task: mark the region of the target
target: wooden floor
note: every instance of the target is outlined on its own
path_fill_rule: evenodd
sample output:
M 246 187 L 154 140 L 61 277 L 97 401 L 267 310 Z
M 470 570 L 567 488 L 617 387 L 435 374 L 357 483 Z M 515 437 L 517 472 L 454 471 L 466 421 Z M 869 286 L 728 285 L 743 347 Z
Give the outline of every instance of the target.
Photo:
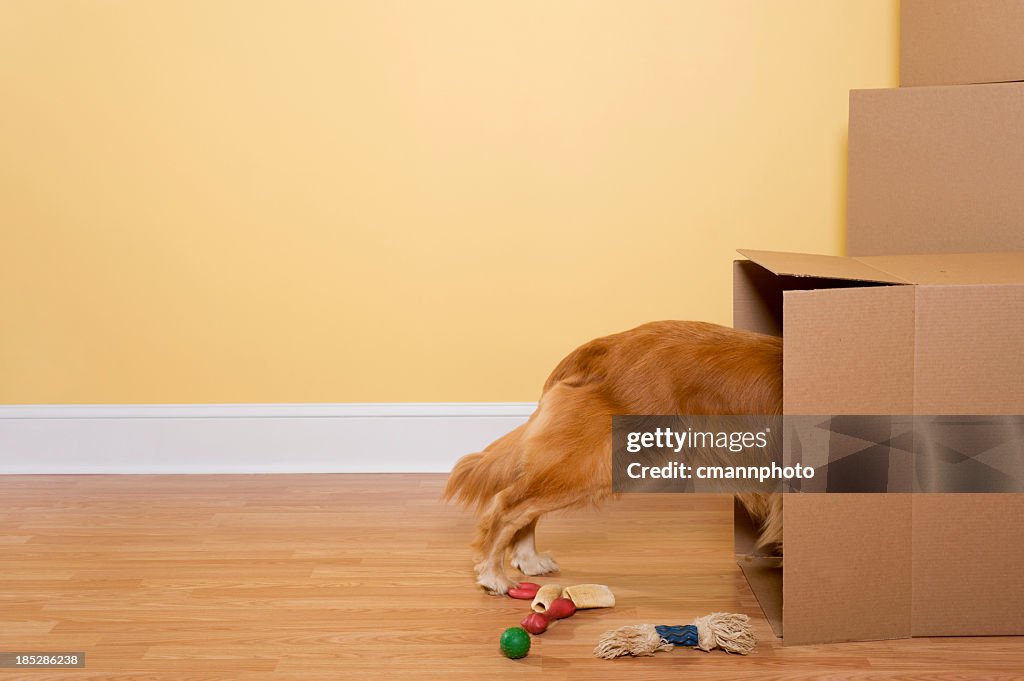
M 86 651 L 86 670 L 0 670 L 0 679 L 243 681 L 327 679 L 395 679 L 498 680 L 542 673 L 545 681 L 568 679 L 932 679 L 939 680 L 1024 679 L 1024 638 L 929 639 L 783 648 L 771 633 L 731 557 L 731 500 L 721 496 L 631 496 L 600 511 L 584 510 L 553 517 L 541 525 L 538 539 L 562 562 L 563 574 L 538 581 L 609 583 L 620 601 L 614 609 L 582 612 L 538 637 L 528 658 L 513 662 L 499 655 L 496 639 L 505 627 L 517 625 L 528 609 L 526 602 L 490 597 L 474 588 L 469 549 L 471 517 L 437 502 L 444 475 L 271 475 L 260 476 L 0 476 L 0 651 Z M 755 618 L 760 648 L 747 658 L 682 649 L 648 658 L 605 661 L 590 656 L 601 632 L 627 623 L 683 623 L 714 610 L 746 612 Z

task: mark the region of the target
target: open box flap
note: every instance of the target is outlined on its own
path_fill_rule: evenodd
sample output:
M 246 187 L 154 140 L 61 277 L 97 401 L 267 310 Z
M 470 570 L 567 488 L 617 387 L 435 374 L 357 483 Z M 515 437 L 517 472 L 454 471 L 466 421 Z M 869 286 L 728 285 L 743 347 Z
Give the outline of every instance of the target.
M 776 275 L 899 284 L 934 285 L 1015 284 L 1024 283 L 1024 252 L 996 252 L 980 253 L 868 256 L 852 258 L 826 255 L 740 249 L 739 253 Z
M 800 277 L 805 277 L 900 284 L 911 283 L 895 275 L 858 260 L 839 256 L 742 249 L 737 251 L 752 261 L 777 275 Z
M 992 252 L 986 253 L 873 256 L 867 256 L 851 259 L 898 277 L 909 283 L 927 285 L 1017 284 L 1024 283 L 1024 252 Z

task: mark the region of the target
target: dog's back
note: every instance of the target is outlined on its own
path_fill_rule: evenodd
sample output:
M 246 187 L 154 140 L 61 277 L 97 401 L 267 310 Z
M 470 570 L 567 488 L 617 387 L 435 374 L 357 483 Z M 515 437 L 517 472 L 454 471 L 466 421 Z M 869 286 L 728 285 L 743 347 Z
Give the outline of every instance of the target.
M 544 393 L 559 383 L 574 387 L 599 384 L 608 397 L 623 406 L 626 414 L 686 414 L 690 415 L 779 414 L 782 409 L 782 339 L 702 322 L 660 321 L 646 324 L 628 331 L 596 339 L 578 348 L 561 361 L 545 382 Z

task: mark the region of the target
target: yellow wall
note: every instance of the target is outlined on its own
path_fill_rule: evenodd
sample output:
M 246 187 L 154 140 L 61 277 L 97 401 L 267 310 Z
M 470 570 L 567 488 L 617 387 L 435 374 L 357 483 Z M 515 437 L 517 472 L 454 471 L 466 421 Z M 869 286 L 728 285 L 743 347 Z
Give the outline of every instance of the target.
M 896 0 L 490 1 L 4 0 L 0 13 L 0 403 L 459 401 L 533 400 L 552 365 L 571 348 L 591 337 L 661 317 L 730 322 L 730 263 L 735 247 L 837 252 L 842 248 L 847 90 L 896 85 Z

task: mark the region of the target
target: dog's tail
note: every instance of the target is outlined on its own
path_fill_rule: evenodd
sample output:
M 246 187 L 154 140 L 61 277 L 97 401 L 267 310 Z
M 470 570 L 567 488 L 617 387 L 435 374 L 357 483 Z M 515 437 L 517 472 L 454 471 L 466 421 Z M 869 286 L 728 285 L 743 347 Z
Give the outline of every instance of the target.
M 489 445 L 484 451 L 464 456 L 457 462 L 448 479 L 443 498 L 447 501 L 455 499 L 461 504 L 469 506 L 480 506 L 513 482 L 520 472 L 520 447 L 526 424 L 524 424 Z

